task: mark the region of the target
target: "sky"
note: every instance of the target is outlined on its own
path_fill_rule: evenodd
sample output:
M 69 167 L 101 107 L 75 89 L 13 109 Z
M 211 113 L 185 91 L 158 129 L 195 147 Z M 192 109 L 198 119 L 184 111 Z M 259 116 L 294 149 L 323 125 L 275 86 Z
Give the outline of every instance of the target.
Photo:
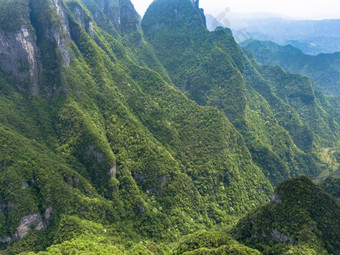
M 272 13 L 299 19 L 340 19 L 340 0 L 200 0 L 200 7 L 204 9 L 206 13 L 217 16 L 226 10 L 239 13 L 260 12 Z M 136 10 L 143 16 L 144 13 L 153 0 L 131 0 L 135 6 Z

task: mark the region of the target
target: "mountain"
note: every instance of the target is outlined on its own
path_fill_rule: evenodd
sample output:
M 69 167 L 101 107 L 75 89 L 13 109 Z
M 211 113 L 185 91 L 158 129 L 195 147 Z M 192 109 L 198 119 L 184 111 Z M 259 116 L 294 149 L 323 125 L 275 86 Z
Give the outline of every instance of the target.
M 199 104 L 205 106 L 212 106 L 220 109 L 243 136 L 255 162 L 260 166 L 270 180 L 276 184 L 288 177 L 300 174 L 307 170 L 311 174 L 318 172 L 312 153 L 314 144 L 322 144 L 326 141 L 338 139 L 338 126 L 332 114 L 328 115 L 316 98 L 311 81 L 282 71 L 282 80 L 288 82 L 294 81 L 294 87 L 299 88 L 293 97 L 293 91 L 287 86 L 284 90 L 288 95 L 276 95 L 271 92 L 267 96 L 264 86 L 273 91 L 275 86 L 282 87 L 281 80 L 272 81 L 269 77 L 258 75 L 261 67 L 251 61 L 239 47 L 230 33 L 222 29 L 212 32 L 208 31 L 199 11 L 190 9 L 190 13 L 185 13 L 189 8 L 190 2 L 158 0 L 151 4 L 142 21 L 142 27 L 147 41 L 154 47 L 156 55 L 167 71 L 174 84 Z M 273 70 L 269 73 L 274 77 L 278 74 Z M 267 83 L 261 86 L 258 82 Z M 327 138 L 320 134 L 327 134 Z
M 230 15 L 230 27 L 235 34 L 238 41 L 242 42 L 250 39 L 264 41 L 272 41 L 278 44 L 283 45 L 291 44 L 293 46 L 302 50 L 305 54 L 316 55 L 323 53 L 334 53 L 340 51 L 340 39 L 339 35 L 340 27 L 340 20 L 297 20 L 279 17 L 261 18 L 256 18 L 246 17 L 233 19 Z
M 114 1 L 76 1 L 14 0 L 1 2 L 0 11 L 2 20 L 0 48 L 1 54 L 1 155 L 0 225 L 1 249 L 9 247 L 8 254 L 16 254 L 22 251 L 41 251 L 54 244 L 61 249 L 75 236 L 79 239 L 74 241 L 78 246 L 83 242 L 92 246 L 94 233 L 100 239 L 118 231 L 127 233 L 125 239 L 137 241 L 146 238 L 157 240 L 174 240 L 177 236 L 212 225 L 243 213 L 267 200 L 273 188 L 258 166 L 254 164 L 242 137 L 224 115 L 216 109 L 197 105 L 155 71 L 137 64 L 143 62 L 165 72 L 153 56 L 152 48 L 144 42 L 138 28 L 137 15 L 130 5 L 125 9 L 124 0 L 118 10 Z M 123 249 L 116 246 L 129 243 L 122 240 L 108 249 Z M 113 234 L 108 241 L 113 239 L 124 234 Z M 90 232 L 80 236 L 88 227 Z M 137 55 L 140 48 L 147 49 Z
M 232 11 L 230 8 L 226 8 L 225 10 L 221 12 L 216 16 L 211 14 L 205 14 L 207 21 L 207 27 L 209 31 L 213 31 L 218 27 L 216 26 L 221 26 L 226 27 L 232 29 L 237 32 L 237 31 L 242 30 L 249 25 L 249 20 L 257 20 L 280 19 L 293 19 L 283 15 L 273 13 L 263 12 L 258 12 L 240 13 Z
M 245 48 L 251 51 L 254 55 L 257 61 L 264 65 L 270 65 L 272 66 L 279 65 L 291 73 L 299 73 L 311 77 L 315 82 L 316 87 L 332 95 L 339 96 L 340 94 L 340 53 L 328 54 L 320 54 L 316 56 L 305 55 L 302 51 L 290 45 L 282 46 L 269 41 L 264 42 L 248 40 L 240 45 Z
M 223 27 L 223 24 L 218 21 L 214 16 L 209 14 L 205 14 L 206 20 L 206 24 L 207 28 L 209 31 L 213 31 L 218 27 Z
M 240 217 L 269 201 L 274 186 L 288 178 L 306 174 L 316 178 L 326 165 L 317 154 L 318 150 L 337 142 L 338 123 L 330 107 L 333 103 L 326 97 L 316 95 L 310 80 L 278 70 L 267 69 L 258 64 L 252 56 L 237 45 L 230 30 L 221 28 L 214 32 L 207 31 L 205 16 L 197 1 L 181 0 L 155 0 L 141 21 L 130 0 L 0 0 L 0 184 L 0 254 L 162 254 L 191 252 L 216 254 L 232 252 L 260 254 L 255 250 L 237 241 L 224 230 L 237 222 Z
M 336 199 L 323 191 L 307 177 L 302 176 L 298 178 L 288 180 L 278 186 L 275 191 L 271 202 L 251 212 L 236 225 L 234 229 L 240 242 L 259 249 L 264 254 L 329 254 L 339 254 L 340 250 L 340 244 L 339 240 L 340 230 L 340 206 Z

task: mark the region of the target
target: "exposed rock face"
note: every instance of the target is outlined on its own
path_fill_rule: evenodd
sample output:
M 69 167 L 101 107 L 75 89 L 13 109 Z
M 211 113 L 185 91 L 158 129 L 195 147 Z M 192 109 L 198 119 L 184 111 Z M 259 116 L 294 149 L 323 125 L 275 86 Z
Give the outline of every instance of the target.
M 41 64 L 39 58 L 39 50 L 36 43 L 36 37 L 31 30 L 30 32 L 26 25 L 22 25 L 19 31 L 13 32 L 7 32 L 0 30 L 0 69 L 14 78 L 19 82 L 18 86 L 20 90 L 24 90 L 28 89 L 33 95 L 37 95 L 39 92 L 39 79 L 41 71 Z
M 71 10 L 74 15 L 75 18 L 79 25 L 89 34 L 92 39 L 94 39 L 94 31 L 93 22 L 92 20 L 87 14 L 82 7 L 78 5 L 75 5 L 71 7 Z
M 38 15 L 41 11 L 39 1 L 32 1 L 29 9 L 28 7 L 22 15 L 22 17 L 16 17 L 17 19 L 21 18 L 27 21 L 14 31 L 7 31 L 0 29 L 0 69 L 7 74 L 13 79 L 17 81 L 17 86 L 20 91 L 25 92 L 27 91 L 33 95 L 38 95 L 41 90 L 41 86 L 40 82 L 42 73 L 45 65 L 41 58 L 40 53 L 39 37 L 43 36 L 44 38 L 53 43 L 62 56 L 61 64 L 65 67 L 70 65 L 70 57 L 68 49 L 68 40 L 70 37 L 69 26 L 65 8 L 60 0 L 53 0 L 52 2 L 56 12 L 60 19 L 61 27 L 58 21 L 45 24 L 39 21 Z M 38 23 L 40 27 L 36 27 Z
M 95 146 L 94 145 L 90 145 L 87 149 L 85 153 L 84 159 L 95 159 L 98 163 L 102 163 L 105 159 L 104 154 L 95 150 Z
M 110 171 L 110 176 L 116 178 L 117 168 L 116 170 L 116 165 L 115 165 L 110 169 L 109 173 Z
M 38 231 L 46 228 L 49 224 L 52 218 L 53 214 L 53 209 L 52 207 L 48 207 L 43 215 L 37 214 L 37 213 L 24 216 L 21 218 L 18 226 L 16 231 L 13 235 L 4 237 L 0 237 L 0 243 L 10 243 L 14 241 L 19 240 L 23 238 L 27 235 L 30 230 Z
M 58 48 L 62 55 L 63 56 L 62 63 L 63 66 L 69 66 L 70 64 L 70 58 L 69 53 L 67 47 L 67 40 L 70 39 L 69 25 L 67 19 L 65 8 L 60 0 L 53 0 L 53 4 L 61 21 L 62 25 L 62 29 L 57 29 L 56 27 L 52 26 L 51 30 L 46 32 L 49 32 L 51 36 L 50 39 L 56 43 Z
M 21 218 L 19 225 L 17 228 L 17 230 L 13 237 L 15 238 L 13 239 L 21 239 L 26 236 L 29 230 L 32 229 L 36 231 L 38 231 L 44 228 L 45 227 L 41 216 L 38 214 L 31 214 Z
M 45 212 L 44 214 L 45 222 L 44 220 L 45 225 L 48 225 L 50 222 L 52 218 L 53 214 L 53 209 L 52 207 L 48 207 Z
M 281 243 L 288 242 L 293 243 L 294 241 L 294 239 L 290 237 L 283 234 L 276 230 L 272 230 L 271 232 L 271 236 L 277 241 Z
M 130 33 L 137 30 L 139 26 L 140 18 L 133 5 L 130 0 L 94 0 L 98 5 L 102 11 L 107 17 L 114 27 L 119 31 L 125 33 Z M 96 19 L 96 15 L 94 15 L 94 19 Z
M 281 203 L 280 197 L 279 196 L 277 192 L 278 191 L 275 191 L 272 198 L 271 203 L 272 204 L 277 204 Z

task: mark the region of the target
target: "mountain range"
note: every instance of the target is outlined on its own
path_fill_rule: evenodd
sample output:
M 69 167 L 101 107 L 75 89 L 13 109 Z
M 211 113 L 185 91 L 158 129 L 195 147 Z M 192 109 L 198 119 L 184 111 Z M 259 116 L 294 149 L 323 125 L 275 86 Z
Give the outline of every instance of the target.
M 280 254 L 283 250 L 289 254 L 333 254 L 339 252 L 339 203 L 307 177 L 316 178 L 332 165 L 324 156 L 337 163 L 336 149 L 339 144 L 339 119 L 333 101 L 320 92 L 316 93 L 311 79 L 298 74 L 291 74 L 279 67 L 261 66 L 251 53 L 238 45 L 229 29 L 219 28 L 212 32 L 207 31 L 204 13 L 195 0 L 157 0 L 152 3 L 142 20 L 129 0 L 0 0 L 0 183 L 0 254 L 202 254 Z M 275 234 L 249 240 L 249 233 L 260 233 L 253 227 L 249 223 L 254 215 L 267 215 L 269 209 L 275 213 L 264 231 Z M 290 209 L 301 218 L 277 222 L 275 215 Z M 290 228 L 290 222 L 300 224 L 314 239 L 302 240 L 299 228 Z M 279 205 L 272 209 L 272 193 L 279 195 Z M 302 208 L 291 201 L 301 195 Z
M 209 22 L 207 27 L 214 30 L 216 26 L 220 23 L 224 26 L 232 29 L 238 42 L 242 42 L 246 40 L 272 41 L 273 42 L 283 46 L 289 44 L 301 50 L 306 54 L 311 55 L 325 54 L 339 52 L 340 50 L 340 39 L 339 35 L 340 27 L 340 20 L 333 19 L 317 20 L 303 20 L 295 19 L 274 14 L 258 13 L 242 14 L 230 12 L 223 12 L 215 18 L 211 16 L 208 20 Z
M 272 65 L 270 66 L 280 65 L 286 70 L 292 73 L 297 73 L 311 77 L 314 80 L 316 88 L 320 89 L 329 94 L 335 96 L 339 96 L 340 90 L 340 52 L 331 54 L 320 54 L 316 56 L 306 55 L 300 50 L 290 45 L 285 46 L 281 46 L 269 41 L 264 42 L 248 40 L 240 45 L 245 48 L 251 51 L 254 55 L 257 61 L 258 61 L 263 65 Z

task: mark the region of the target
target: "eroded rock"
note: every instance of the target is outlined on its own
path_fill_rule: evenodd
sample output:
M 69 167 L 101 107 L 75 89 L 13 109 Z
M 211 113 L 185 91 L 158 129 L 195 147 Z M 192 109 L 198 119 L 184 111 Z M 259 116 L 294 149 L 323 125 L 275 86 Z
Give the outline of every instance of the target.
M 36 231 L 38 231 L 44 228 L 45 226 L 43 222 L 42 218 L 40 214 L 31 214 L 21 218 L 19 225 L 15 234 L 14 235 L 15 239 L 21 239 L 26 236 L 29 230 L 32 229 Z
M 36 37 L 34 33 L 28 29 L 27 25 L 22 25 L 18 31 L 8 32 L 0 30 L 0 69 L 14 78 L 19 81 L 18 88 L 21 90 L 29 90 L 34 95 L 38 95 L 40 90 L 39 85 L 39 79 L 41 71 L 41 64 L 39 60 L 39 51 L 36 42 Z
M 286 235 L 274 229 L 274 230 L 271 231 L 271 236 L 277 241 L 281 243 L 287 242 L 292 243 L 294 242 L 294 239 L 293 238 Z
M 278 191 L 275 191 L 272 198 L 271 203 L 272 204 L 277 204 L 281 203 L 281 201 L 278 193 L 276 192 Z

